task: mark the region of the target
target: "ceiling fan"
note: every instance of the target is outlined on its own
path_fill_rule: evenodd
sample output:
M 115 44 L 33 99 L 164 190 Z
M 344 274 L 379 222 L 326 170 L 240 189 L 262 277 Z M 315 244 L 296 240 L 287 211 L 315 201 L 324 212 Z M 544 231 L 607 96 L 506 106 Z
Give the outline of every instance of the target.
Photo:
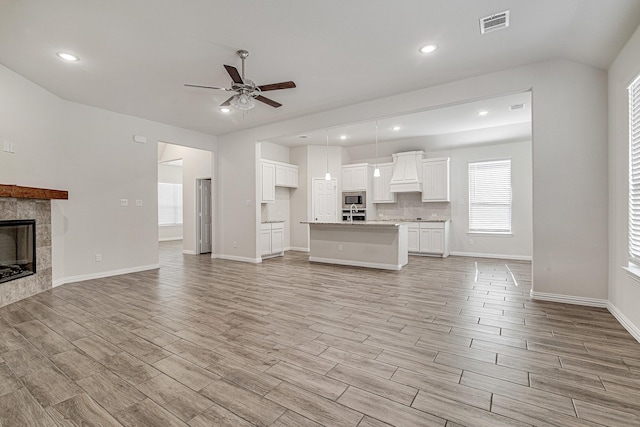
M 245 78 L 244 73 L 244 63 L 249 54 L 248 50 L 239 50 L 235 53 L 242 59 L 242 73 L 241 75 L 235 67 L 228 65 L 224 65 L 232 80 L 231 88 L 186 84 L 184 86 L 191 87 L 229 91 L 234 91 L 237 93 L 231 97 L 219 106 L 225 107 L 230 105 L 241 110 L 248 110 L 255 107 L 255 99 L 276 108 L 283 105 L 260 94 L 261 92 L 284 89 L 295 88 L 296 84 L 292 81 L 262 85 L 258 86 L 251 80 Z

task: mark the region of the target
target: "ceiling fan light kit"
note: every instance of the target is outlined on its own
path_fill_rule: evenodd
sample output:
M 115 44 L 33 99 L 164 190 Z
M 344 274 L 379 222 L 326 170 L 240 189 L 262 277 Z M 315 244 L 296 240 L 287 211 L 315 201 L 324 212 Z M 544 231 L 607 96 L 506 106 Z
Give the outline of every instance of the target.
M 258 86 L 250 79 L 246 79 L 244 74 L 245 70 L 244 62 L 250 53 L 245 50 L 239 50 L 235 53 L 241 58 L 242 64 L 242 75 L 238 72 L 237 68 L 229 65 L 224 65 L 224 67 L 232 79 L 232 83 L 231 88 L 227 88 L 212 86 L 208 86 L 189 84 L 184 85 L 188 87 L 192 87 L 236 92 L 236 95 L 234 95 L 221 104 L 220 107 L 226 107 L 230 105 L 239 110 L 246 111 L 255 107 L 255 100 L 262 102 L 275 108 L 278 108 L 283 105 L 260 94 L 261 92 L 275 90 L 294 88 L 296 87 L 295 83 L 291 81 L 270 84 Z

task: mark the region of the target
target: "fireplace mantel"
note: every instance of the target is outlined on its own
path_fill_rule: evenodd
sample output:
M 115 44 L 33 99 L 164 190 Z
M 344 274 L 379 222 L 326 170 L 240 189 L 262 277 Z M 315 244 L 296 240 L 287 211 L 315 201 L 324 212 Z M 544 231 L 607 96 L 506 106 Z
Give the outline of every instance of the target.
M 55 199 L 68 200 L 68 192 L 66 191 L 50 189 L 39 188 L 0 184 L 0 197 L 26 199 Z

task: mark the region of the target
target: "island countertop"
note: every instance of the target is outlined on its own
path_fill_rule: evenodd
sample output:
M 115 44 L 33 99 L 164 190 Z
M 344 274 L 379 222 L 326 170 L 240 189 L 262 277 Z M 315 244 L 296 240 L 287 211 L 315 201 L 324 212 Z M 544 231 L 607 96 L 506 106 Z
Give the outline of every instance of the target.
M 352 222 L 348 221 L 300 221 L 301 224 L 317 225 L 321 225 L 354 226 L 375 226 L 392 227 L 396 227 L 407 223 L 400 221 L 379 221 L 374 220 L 370 221 L 356 221 Z

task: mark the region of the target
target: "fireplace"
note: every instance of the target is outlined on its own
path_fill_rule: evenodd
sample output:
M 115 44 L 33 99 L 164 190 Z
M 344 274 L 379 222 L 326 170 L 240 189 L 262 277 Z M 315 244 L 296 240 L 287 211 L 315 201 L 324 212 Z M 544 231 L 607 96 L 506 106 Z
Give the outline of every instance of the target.
M 35 274 L 36 272 L 36 237 L 35 220 L 0 220 L 0 283 L 6 282 Z

